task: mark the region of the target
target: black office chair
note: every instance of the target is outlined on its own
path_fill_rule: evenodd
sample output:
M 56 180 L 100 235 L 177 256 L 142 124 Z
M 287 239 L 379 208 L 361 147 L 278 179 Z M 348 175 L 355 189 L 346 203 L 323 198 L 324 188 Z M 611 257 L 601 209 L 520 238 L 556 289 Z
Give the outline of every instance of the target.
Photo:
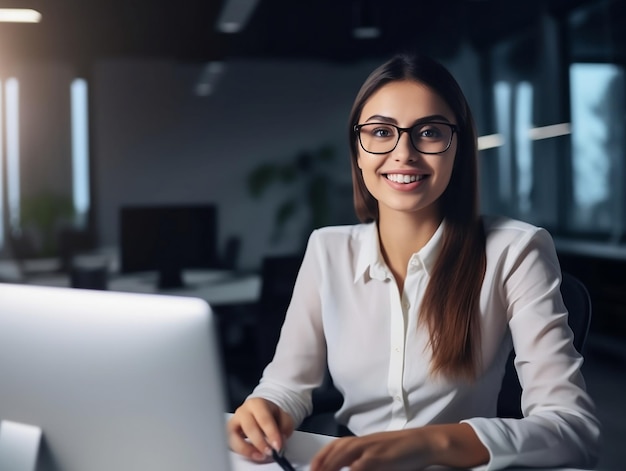
M 259 323 L 257 329 L 257 359 L 259 368 L 263 368 L 272 360 L 284 319 L 292 294 L 295 282 L 303 257 L 299 254 L 285 255 L 268 256 L 263 259 L 261 271 L 261 291 L 258 306 Z
M 592 311 L 590 296 L 584 284 L 577 278 L 566 272 L 562 272 L 561 292 L 564 303 L 569 313 L 568 323 L 574 335 L 573 344 L 579 353 L 583 353 L 591 321 Z M 521 409 L 521 397 L 522 389 L 514 365 L 515 353 L 511 352 L 508 359 L 500 393 L 498 398 L 497 411 L 498 417 L 509 418 L 519 418 L 523 417 Z
M 295 281 L 303 258 L 302 254 L 270 256 L 264 258 L 262 265 L 262 283 L 259 304 L 259 324 L 257 330 L 257 357 L 259 370 L 265 367 L 272 359 L 289 302 L 290 302 Z M 333 385 L 330 374 L 327 369 L 322 385 L 313 391 L 313 397 L 314 411 L 311 417 L 305 420 L 300 429 L 319 433 L 337 435 L 336 425 L 331 419 L 335 411 L 339 409 L 343 401 L 343 397 Z

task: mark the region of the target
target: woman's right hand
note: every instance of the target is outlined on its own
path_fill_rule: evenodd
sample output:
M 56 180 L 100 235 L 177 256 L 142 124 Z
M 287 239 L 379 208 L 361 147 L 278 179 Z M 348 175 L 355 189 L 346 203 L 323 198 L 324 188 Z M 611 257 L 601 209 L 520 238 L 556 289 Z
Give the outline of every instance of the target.
M 265 461 L 271 454 L 271 448 L 278 450 L 282 449 L 284 442 L 294 432 L 294 425 L 292 417 L 271 401 L 260 398 L 250 398 L 245 401 L 235 412 L 228 422 L 227 427 L 229 443 L 231 450 L 255 461 Z

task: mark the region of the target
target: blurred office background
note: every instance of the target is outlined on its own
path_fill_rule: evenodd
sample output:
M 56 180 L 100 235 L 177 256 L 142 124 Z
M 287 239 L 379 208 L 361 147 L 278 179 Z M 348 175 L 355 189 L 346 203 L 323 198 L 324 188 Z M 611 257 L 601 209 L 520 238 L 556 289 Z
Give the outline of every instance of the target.
M 618 469 L 626 456 L 617 444 L 626 416 L 623 404 L 626 331 L 626 4 L 623 0 L 445 0 L 434 2 L 415 0 L 361 0 L 298 2 L 283 0 L 138 0 L 130 2 L 119 0 L 0 0 L 0 8 L 33 8 L 33 22 L 0 22 L 0 257 L 17 263 L 17 271 L 3 275 L 7 281 L 28 281 L 31 260 L 63 260 L 75 253 L 119 253 L 121 209 L 128 206 L 212 204 L 217 208 L 216 252 L 229 268 L 242 273 L 259 273 L 267 256 L 299 253 L 311 226 L 354 222 L 347 148 L 347 115 L 359 86 L 371 70 L 396 51 L 422 51 L 444 62 L 459 80 L 473 108 L 479 133 L 482 206 L 485 213 L 505 214 L 548 228 L 554 236 L 562 265 L 588 285 L 594 307 L 587 366 L 591 392 L 596 396 L 608 434 L 604 469 Z

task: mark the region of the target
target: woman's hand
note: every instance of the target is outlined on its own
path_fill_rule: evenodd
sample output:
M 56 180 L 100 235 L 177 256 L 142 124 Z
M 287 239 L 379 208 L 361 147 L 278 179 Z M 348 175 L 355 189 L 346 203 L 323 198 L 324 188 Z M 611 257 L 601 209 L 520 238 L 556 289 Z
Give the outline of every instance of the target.
M 260 398 L 252 398 L 245 401 L 235 412 L 227 424 L 228 437 L 231 450 L 255 461 L 265 461 L 271 454 L 271 447 L 277 450 L 283 448 L 284 440 L 293 434 L 294 426 L 292 418 L 286 412 L 270 401 Z
M 451 424 L 449 425 L 435 425 L 397 431 L 377 433 L 360 437 L 348 437 L 335 440 L 328 444 L 316 455 L 311 464 L 310 471 L 338 471 L 345 467 L 349 467 L 351 471 L 387 471 L 420 470 L 432 465 L 442 465 L 454 467 L 471 467 L 486 463 L 489 459 L 489 452 L 479 440 L 471 427 L 466 424 Z
M 335 440 L 328 444 L 316 455 L 311 464 L 310 471 L 337 471 L 344 467 L 349 467 L 351 471 L 390 470 L 408 470 L 412 471 L 421 469 L 431 464 L 430 455 L 428 444 L 415 433 L 417 429 L 377 433 L 360 437 L 346 437 Z

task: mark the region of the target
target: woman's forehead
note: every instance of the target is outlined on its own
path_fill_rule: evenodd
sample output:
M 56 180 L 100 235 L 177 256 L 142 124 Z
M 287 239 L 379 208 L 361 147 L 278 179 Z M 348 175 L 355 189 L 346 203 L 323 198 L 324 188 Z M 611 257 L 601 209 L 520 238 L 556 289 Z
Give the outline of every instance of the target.
M 382 86 L 373 93 L 364 104 L 359 121 L 363 122 L 381 116 L 394 119 L 399 122 L 411 122 L 424 117 L 437 115 L 446 117 L 449 121 L 454 122 L 454 114 L 444 99 L 437 93 L 425 84 L 411 80 L 404 80 L 390 82 Z

